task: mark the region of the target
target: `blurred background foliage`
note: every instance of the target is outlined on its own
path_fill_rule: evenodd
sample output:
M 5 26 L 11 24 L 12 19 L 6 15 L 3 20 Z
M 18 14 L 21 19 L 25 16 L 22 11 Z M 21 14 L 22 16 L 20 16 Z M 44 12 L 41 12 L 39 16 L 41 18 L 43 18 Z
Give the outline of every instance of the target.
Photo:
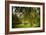
M 40 27 L 40 8 L 36 7 L 19 7 L 13 6 L 12 9 L 12 28 L 25 28 L 36 27 Z

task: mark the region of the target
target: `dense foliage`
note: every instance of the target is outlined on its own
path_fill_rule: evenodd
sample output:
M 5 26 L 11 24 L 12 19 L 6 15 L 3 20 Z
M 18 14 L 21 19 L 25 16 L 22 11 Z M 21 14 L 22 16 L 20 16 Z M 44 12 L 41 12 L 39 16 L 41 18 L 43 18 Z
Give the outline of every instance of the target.
M 23 28 L 36 27 L 40 27 L 40 8 L 36 7 L 12 7 L 12 13 L 13 11 L 12 16 L 12 28 Z

